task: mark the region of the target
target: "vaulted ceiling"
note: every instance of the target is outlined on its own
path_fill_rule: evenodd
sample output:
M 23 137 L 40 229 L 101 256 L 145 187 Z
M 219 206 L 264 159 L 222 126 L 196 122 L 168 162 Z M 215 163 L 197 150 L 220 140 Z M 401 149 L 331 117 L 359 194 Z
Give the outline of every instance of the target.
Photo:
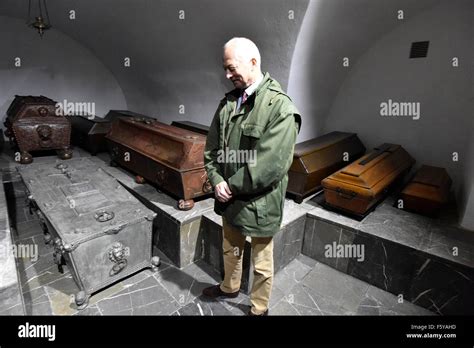
M 387 15 L 402 7 L 407 18 L 434 4 L 437 0 L 257 0 L 226 1 L 218 0 L 100 0 L 47 0 L 53 30 L 59 30 L 85 47 L 103 63 L 116 79 L 123 91 L 129 108 L 168 120 L 178 117 L 178 105 L 186 105 L 189 114 L 198 121 L 209 123 L 217 102 L 230 87 L 225 80 L 221 67 L 221 47 L 226 40 L 234 36 L 247 36 L 253 39 L 261 49 L 264 69 L 270 72 L 287 89 L 291 71 L 295 70 L 292 83 L 298 85 L 298 68 L 303 64 L 318 64 L 318 99 L 329 105 L 329 99 L 334 96 L 345 74 L 329 68 L 333 55 L 350 56 L 354 60 L 367 49 L 373 41 L 398 25 L 397 20 L 387 21 Z M 28 0 L 1 0 L 0 5 L 0 15 L 26 20 L 28 5 Z M 131 68 L 124 67 L 124 57 L 130 57 Z M 306 23 L 302 38 L 298 36 L 302 23 Z M 75 20 L 70 19 L 70 10 L 75 10 Z M 305 18 L 309 2 L 311 13 Z M 298 93 L 304 93 L 304 88 L 300 88 Z M 47 32 L 43 40 L 49 39 Z M 295 45 L 301 46 L 296 52 Z

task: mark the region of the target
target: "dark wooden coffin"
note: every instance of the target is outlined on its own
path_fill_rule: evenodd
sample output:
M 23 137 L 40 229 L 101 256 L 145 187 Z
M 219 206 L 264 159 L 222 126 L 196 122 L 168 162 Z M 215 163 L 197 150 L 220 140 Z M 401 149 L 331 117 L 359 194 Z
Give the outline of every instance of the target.
M 126 110 L 110 110 L 104 118 L 76 115 L 66 116 L 71 123 L 72 127 L 71 142 L 72 144 L 80 147 L 88 151 L 94 156 L 98 153 L 107 151 L 105 136 L 110 130 L 112 121 L 116 118 L 121 116 L 126 117 L 133 117 L 150 118 L 150 117 Z
M 423 165 L 418 171 L 412 179 L 401 192 L 400 197 L 403 203 L 403 209 L 430 216 L 438 215 L 441 209 L 447 202 L 449 198 L 449 194 L 452 181 L 447 172 L 446 169 L 432 166 Z
M 171 125 L 174 126 L 192 131 L 197 133 L 204 134 L 206 137 L 209 131 L 209 126 L 204 125 L 190 121 L 173 121 Z
M 327 204 L 340 210 L 357 215 L 363 215 L 383 199 L 389 191 L 391 187 L 401 179 L 408 172 L 415 161 L 400 145 L 390 144 L 383 144 L 373 149 L 375 150 L 347 166 L 334 173 L 322 181 L 326 203 Z
M 4 138 L 4 134 L 3 129 L 0 129 L 0 152 L 3 152 L 5 140 Z
M 71 115 L 66 117 L 71 123 L 72 127 L 71 142 L 73 145 L 78 146 L 88 151 L 94 156 L 98 153 L 107 151 L 105 136 L 110 129 L 111 121 L 97 117 L 92 118 L 87 116 L 77 115 Z
M 206 136 L 180 128 L 162 123 L 156 120 L 137 117 L 126 118 L 118 117 L 112 124 L 111 130 L 106 137 L 113 162 L 117 163 L 152 183 L 156 184 L 161 189 L 170 193 L 179 199 L 178 208 L 184 210 L 192 209 L 194 203 L 193 199 L 203 196 L 211 192 L 212 188 L 204 168 L 204 158 L 203 154 L 206 141 Z
M 301 203 L 304 197 L 305 197 L 322 189 L 321 182 L 324 178 L 350 163 L 364 154 L 366 149 L 355 133 L 336 132 L 332 132 L 321 136 L 295 145 L 294 156 L 292 165 L 289 170 L 289 181 L 287 191 L 294 198 L 296 202 Z
M 65 263 L 81 291 L 74 297 L 79 310 L 87 306 L 90 295 L 146 267 L 157 268 L 160 258 L 152 258 L 152 224 L 156 214 L 147 208 L 127 191 L 117 180 L 108 174 L 88 158 L 77 158 L 66 162 L 58 160 L 45 163 L 35 163 L 18 169 L 28 190 L 31 209 L 37 213 L 43 228 L 46 243 L 53 245 L 53 260 L 58 266 L 61 273 Z
M 59 158 L 68 159 L 72 157 L 72 153 L 70 147 L 71 124 L 64 116 L 56 114 L 56 102 L 44 96 L 16 96 L 7 111 L 7 117 L 4 123 L 7 129 L 6 134 L 15 145 L 17 145 L 20 151 L 20 163 L 24 164 L 31 163 L 33 160 L 30 151 L 57 150 Z
M 154 118 L 128 110 L 110 110 L 104 118 L 106 120 L 112 121 L 116 119 L 118 117 L 128 117 L 143 118 L 150 119 L 154 120 Z

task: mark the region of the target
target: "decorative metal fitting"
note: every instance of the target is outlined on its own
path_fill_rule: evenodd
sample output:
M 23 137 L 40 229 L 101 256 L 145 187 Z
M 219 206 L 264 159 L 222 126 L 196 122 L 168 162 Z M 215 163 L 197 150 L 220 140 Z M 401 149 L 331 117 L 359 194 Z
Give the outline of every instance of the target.
M 115 215 L 114 214 L 113 212 L 105 211 L 102 211 L 95 213 L 94 218 L 99 222 L 105 222 L 113 219 Z
M 108 275 L 113 276 L 117 274 L 123 270 L 127 265 L 127 259 L 126 259 L 128 248 L 124 248 L 126 247 L 120 242 L 114 242 L 108 251 L 108 256 L 110 261 L 114 263 L 114 265 L 110 271 Z

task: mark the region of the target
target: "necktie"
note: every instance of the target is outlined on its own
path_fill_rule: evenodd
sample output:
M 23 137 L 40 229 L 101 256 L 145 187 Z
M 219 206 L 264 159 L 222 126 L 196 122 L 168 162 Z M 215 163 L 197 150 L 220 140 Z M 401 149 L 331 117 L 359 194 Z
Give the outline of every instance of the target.
M 242 95 L 242 97 L 241 104 L 245 103 L 248 97 L 247 93 L 244 91 Z

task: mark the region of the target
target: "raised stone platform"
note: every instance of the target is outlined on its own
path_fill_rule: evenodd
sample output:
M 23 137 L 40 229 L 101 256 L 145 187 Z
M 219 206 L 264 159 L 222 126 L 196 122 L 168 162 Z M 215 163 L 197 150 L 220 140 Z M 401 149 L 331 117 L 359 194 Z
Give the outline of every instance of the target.
M 164 253 L 177 267 L 182 268 L 202 258 L 202 239 L 200 236 L 200 227 L 202 214 L 213 209 L 214 200 L 210 198 L 206 199 L 197 200 L 193 208 L 188 211 L 182 211 L 177 208 L 177 200 L 162 192 L 155 187 L 147 183 L 142 184 L 136 183 L 135 178 L 132 174 L 119 167 L 112 167 L 108 165 L 108 155 L 102 153 L 100 157 L 91 157 L 91 159 L 121 183 L 144 204 L 150 209 L 156 212 L 157 216 L 154 221 L 153 240 L 153 245 Z
M 396 295 L 439 314 L 474 314 L 474 309 L 474 232 L 463 230 L 452 225 L 449 218 L 432 219 L 393 208 L 393 198 L 388 198 L 363 220 L 359 222 L 317 206 L 308 212 L 302 253 L 336 269 Z M 333 252 L 346 246 L 351 246 L 346 251 L 356 252 L 364 248 L 362 256 L 357 255 L 337 257 Z
M 7 200 L 3 183 L 0 186 L 0 315 L 21 315 L 25 314 L 25 310 L 16 262 L 16 256 L 28 256 L 22 255 L 18 252 L 14 253 L 14 246 L 12 238 L 8 213 Z M 12 181 L 7 181 L 8 185 Z M 12 178 L 5 178 L 9 180 Z M 27 250 L 26 248 L 21 250 Z
M 282 224 L 280 230 L 274 237 L 274 273 L 276 274 L 293 260 L 301 253 L 307 212 L 313 206 L 305 205 L 300 205 L 291 200 L 286 199 Z M 222 224 L 222 218 L 212 211 L 204 213 L 201 225 L 201 232 L 204 248 L 203 259 L 211 265 L 223 275 L 224 271 L 222 244 L 223 239 Z M 251 262 L 251 238 L 248 236 L 245 246 L 243 264 L 243 271 L 241 287 L 243 291 L 248 292 L 253 281 L 253 272 Z

